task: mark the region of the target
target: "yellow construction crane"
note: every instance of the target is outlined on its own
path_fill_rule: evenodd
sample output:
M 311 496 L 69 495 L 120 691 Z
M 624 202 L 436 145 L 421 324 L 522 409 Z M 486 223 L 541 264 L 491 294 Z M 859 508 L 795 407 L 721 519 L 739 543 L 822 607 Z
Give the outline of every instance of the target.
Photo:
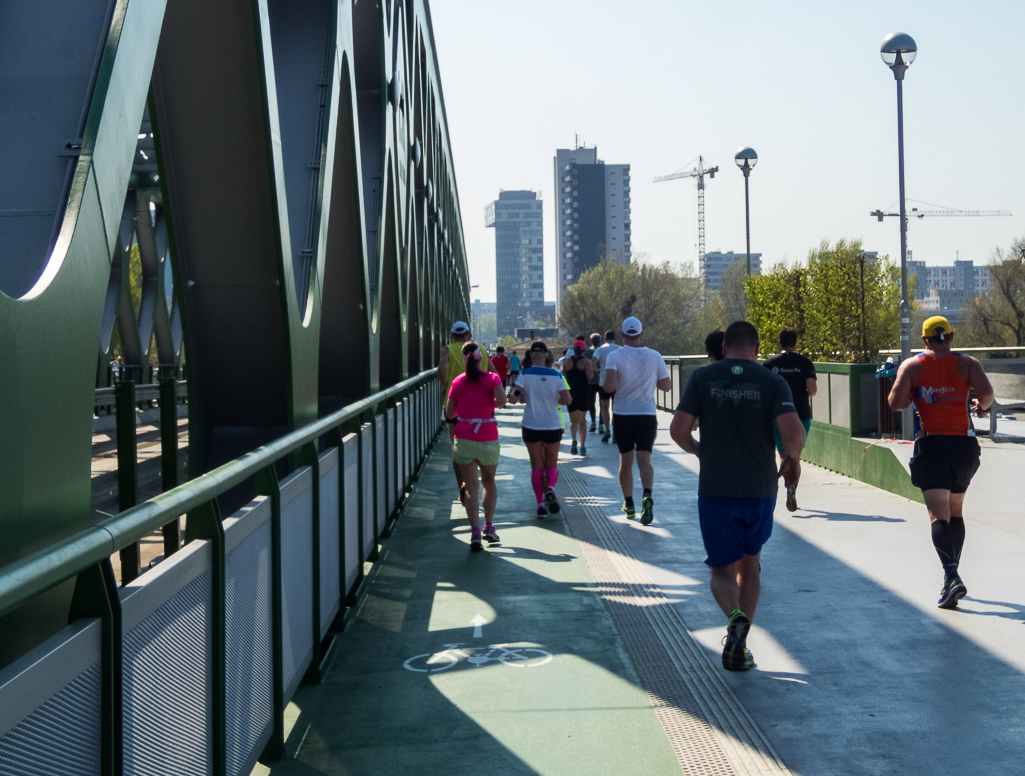
M 660 182 L 693 177 L 697 177 L 698 203 L 698 265 L 701 287 L 705 288 L 705 219 L 704 196 L 704 175 L 708 175 L 710 179 L 714 177 L 719 167 L 705 168 L 703 162 L 703 157 L 699 155 L 697 167 L 687 171 L 680 171 L 667 175 L 655 177 L 653 182 Z

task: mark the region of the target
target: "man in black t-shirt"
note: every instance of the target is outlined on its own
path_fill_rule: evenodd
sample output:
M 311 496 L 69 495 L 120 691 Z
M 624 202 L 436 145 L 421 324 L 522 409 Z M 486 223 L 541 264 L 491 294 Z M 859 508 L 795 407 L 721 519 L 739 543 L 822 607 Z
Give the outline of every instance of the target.
M 793 467 L 803 447 L 804 433 L 786 381 L 758 365 L 759 337 L 756 328 L 745 320 L 730 324 L 725 333 L 722 360 L 694 372 L 685 389 L 671 425 L 671 437 L 681 448 L 700 457 L 698 512 L 701 531 L 711 573 L 711 592 L 728 619 L 727 634 L 722 659 L 724 669 L 740 671 L 750 669 L 755 663 L 745 644 L 760 594 L 759 553 L 771 534 L 779 475 L 789 485 Z M 787 454 L 778 473 L 773 452 L 773 426 L 779 427 Z M 691 435 L 695 419 L 701 417 L 701 443 Z
M 765 361 L 764 366 L 784 379 L 790 387 L 797 412 L 807 435 L 810 431 L 811 416 L 810 398 L 817 393 L 817 379 L 813 361 L 795 352 L 797 341 L 797 332 L 791 328 L 785 327 L 780 329 L 778 339 L 781 352 Z M 786 508 L 792 512 L 797 511 L 796 489 L 800 476 L 800 461 L 796 460 L 793 465 L 796 471 L 796 479 L 787 488 Z M 777 428 L 775 435 L 776 448 L 782 457 L 786 457 L 781 437 Z

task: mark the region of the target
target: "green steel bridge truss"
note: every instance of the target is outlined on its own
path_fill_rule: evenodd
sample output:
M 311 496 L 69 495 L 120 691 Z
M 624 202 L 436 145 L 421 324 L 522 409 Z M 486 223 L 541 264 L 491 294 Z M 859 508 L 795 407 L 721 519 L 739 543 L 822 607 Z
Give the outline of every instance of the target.
M 0 159 L 7 183 L 0 199 L 0 471 L 0 569 L 90 528 L 91 421 L 95 387 L 105 384 L 115 329 L 127 363 L 147 380 L 151 360 L 166 368 L 186 366 L 189 400 L 190 478 L 199 476 L 432 367 L 452 321 L 469 314 L 469 287 L 459 204 L 429 11 L 425 0 L 78 0 L 9 4 L 0 13 L 0 78 L 9 120 Z M 1 617 L 0 667 L 68 624 L 73 578 Z M 225 515 L 251 497 L 244 483 L 219 496 Z M 141 267 L 141 299 L 136 307 L 128 276 L 133 250 Z

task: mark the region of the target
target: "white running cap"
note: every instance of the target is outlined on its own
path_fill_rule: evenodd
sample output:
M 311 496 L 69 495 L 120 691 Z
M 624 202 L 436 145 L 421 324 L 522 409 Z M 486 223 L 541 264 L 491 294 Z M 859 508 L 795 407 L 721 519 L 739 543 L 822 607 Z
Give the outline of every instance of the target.
M 636 336 L 642 333 L 643 329 L 641 322 L 638 318 L 630 316 L 624 320 L 622 326 L 622 331 L 625 335 L 632 336 Z
M 456 321 L 451 328 L 451 334 L 461 335 L 469 331 L 470 327 L 466 323 L 462 321 Z

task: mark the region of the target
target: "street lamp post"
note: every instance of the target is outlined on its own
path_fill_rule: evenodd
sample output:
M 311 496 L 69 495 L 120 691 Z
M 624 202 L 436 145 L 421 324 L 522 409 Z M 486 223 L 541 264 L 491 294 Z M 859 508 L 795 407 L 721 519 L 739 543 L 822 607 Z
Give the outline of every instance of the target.
M 749 276 L 751 273 L 750 225 L 749 210 L 749 187 L 748 182 L 750 173 L 757 163 L 758 159 L 757 153 L 751 147 L 741 147 L 735 155 L 735 162 L 743 173 L 745 181 L 745 203 L 747 262 L 746 271 Z
M 907 225 L 905 201 L 902 85 L 906 71 L 917 56 L 917 46 L 912 37 L 904 33 L 891 33 L 884 40 L 880 48 L 880 54 L 883 61 L 892 71 L 896 80 L 897 90 L 898 163 L 899 173 L 899 206 L 901 265 L 900 344 L 902 362 L 911 357 L 910 331 L 911 308 L 908 298 L 907 284 L 908 278 L 906 239 L 906 229 Z M 910 406 L 902 411 L 902 439 L 911 440 L 914 436 L 913 410 Z

